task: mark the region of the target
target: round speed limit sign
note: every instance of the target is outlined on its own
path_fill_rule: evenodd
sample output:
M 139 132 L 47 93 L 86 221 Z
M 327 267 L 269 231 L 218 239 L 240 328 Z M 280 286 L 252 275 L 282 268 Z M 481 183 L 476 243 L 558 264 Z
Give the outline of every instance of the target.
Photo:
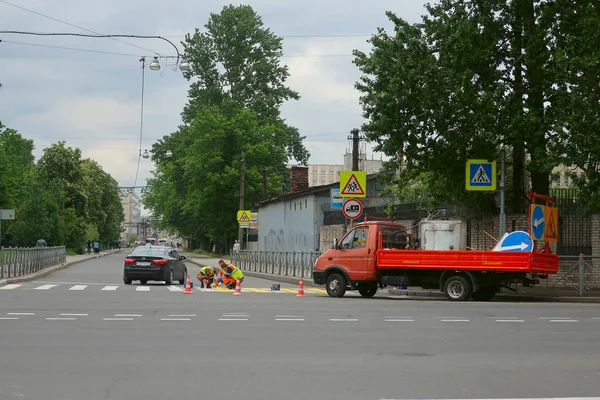
M 363 205 L 359 200 L 355 199 L 347 199 L 343 204 L 342 209 L 343 213 L 347 218 L 352 219 L 356 219 L 362 214 L 363 210 Z

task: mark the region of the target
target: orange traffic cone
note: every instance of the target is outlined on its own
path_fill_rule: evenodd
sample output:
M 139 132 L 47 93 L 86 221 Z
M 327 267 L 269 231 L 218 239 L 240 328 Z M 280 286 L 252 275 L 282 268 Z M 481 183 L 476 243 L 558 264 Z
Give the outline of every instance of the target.
M 304 279 L 300 278 L 298 290 L 297 297 L 305 297 L 304 291 L 304 287 L 303 280 Z
M 240 284 L 240 280 L 237 280 L 236 282 L 236 286 L 235 290 L 234 295 L 242 295 Z
M 191 294 L 193 293 L 191 287 L 190 279 L 190 275 L 188 273 L 187 278 L 185 289 L 183 292 L 185 294 Z

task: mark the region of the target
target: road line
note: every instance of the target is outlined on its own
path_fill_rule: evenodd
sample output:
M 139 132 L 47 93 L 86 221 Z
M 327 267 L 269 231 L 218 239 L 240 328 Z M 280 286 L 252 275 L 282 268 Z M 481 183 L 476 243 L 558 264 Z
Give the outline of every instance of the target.
M 177 286 L 171 285 L 170 285 L 167 287 L 169 291 L 174 292 L 179 292 L 183 291 L 183 289 Z
M 10 312 L 6 314 L 8 315 L 17 316 L 28 316 L 35 315 L 35 313 L 29 312 Z
M 150 291 L 150 287 L 144 286 L 137 286 L 136 289 L 136 291 L 144 292 L 148 292 Z
M 246 291 L 258 293 L 266 293 L 270 292 L 270 290 L 255 288 L 245 288 Z
M 102 291 L 113 291 L 117 290 L 119 286 L 107 285 L 108 286 L 104 286 L 101 290 Z
M 15 289 L 22 286 L 22 284 L 9 284 L 2 287 L 0 287 L 0 290 L 10 290 Z
M 0 317 L 0 320 L 17 320 L 20 318 L 16 317 Z
M 571 318 L 569 317 L 539 317 L 540 320 L 557 320 L 561 319 L 562 320 L 567 320 Z
M 554 320 L 549 320 L 549 322 L 557 323 L 566 322 L 579 322 L 578 320 L 568 319 L 552 319 Z
M 195 317 L 198 315 L 194 314 L 169 314 L 169 317 Z
M 62 321 L 67 321 L 76 320 L 76 318 L 72 317 L 49 317 L 44 319 L 47 319 L 45 320 Z
M 303 318 L 303 315 L 277 315 L 274 317 L 279 318 Z
M 88 314 L 86 313 L 62 313 L 59 315 L 64 316 L 88 316 Z
M 222 321 L 248 321 L 248 319 L 246 318 L 220 318 L 217 320 Z
M 305 289 L 305 291 L 312 292 L 321 293 L 325 293 L 326 295 L 327 291 L 326 290 L 320 289 L 310 288 L 312 289 Z
M 590 317 L 591 320 L 600 320 L 600 317 Z
M 281 292 L 294 293 L 294 294 L 297 293 L 297 290 L 285 288 L 280 288 L 280 290 Z
M 48 290 L 59 285 L 54 284 L 46 284 L 44 285 L 39 286 L 35 288 L 33 289 L 35 290 Z
M 386 316 L 383 318 L 388 319 L 411 319 L 414 317 L 408 316 Z
M 520 319 L 498 319 L 494 321 L 498 322 L 524 322 L 524 320 Z
M 561 397 L 551 398 L 537 398 L 531 397 L 533 398 L 505 398 L 503 399 L 499 398 L 491 399 L 493 398 L 483 399 L 471 398 L 467 399 L 463 398 L 464 399 L 435 399 L 438 400 L 600 400 L 600 397 L 567 397 L 559 398 Z M 400 400 L 402 399 L 397 399 L 379 398 L 379 400 Z
M 77 291 L 81 291 L 86 289 L 87 287 L 87 285 L 73 285 L 69 290 Z
M 161 321 L 191 321 L 191 318 L 161 318 Z
M 141 317 L 144 315 L 140 314 L 114 314 L 114 317 Z
M 497 317 L 485 317 L 488 319 L 510 319 L 510 320 L 514 319 L 518 319 L 520 317 L 499 317 L 495 316 Z
M 448 316 L 444 317 L 432 317 L 435 319 L 463 319 L 466 317 L 457 317 Z
M 248 314 L 241 313 L 237 314 L 222 314 L 223 317 L 249 317 L 252 315 Z
M 305 319 L 303 318 L 275 318 L 275 321 L 305 321 Z
M 103 318 L 104 321 L 133 321 L 133 318 Z
M 439 321 L 444 322 L 470 322 L 470 320 L 468 319 L 442 319 Z
M 385 319 L 385 322 L 413 322 L 416 320 L 412 319 L 395 319 L 389 318 L 391 319 Z
M 355 322 L 359 320 L 355 318 L 332 318 L 334 319 L 329 319 L 329 321 L 334 322 Z

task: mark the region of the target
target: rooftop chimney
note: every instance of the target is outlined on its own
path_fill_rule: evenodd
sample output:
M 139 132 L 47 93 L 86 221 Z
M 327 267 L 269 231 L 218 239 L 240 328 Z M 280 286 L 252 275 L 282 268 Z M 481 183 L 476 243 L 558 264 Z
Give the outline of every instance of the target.
M 309 180 L 308 173 L 309 167 L 293 166 L 291 168 L 291 179 L 292 183 L 291 188 L 292 192 L 296 192 L 308 188 L 309 184 Z

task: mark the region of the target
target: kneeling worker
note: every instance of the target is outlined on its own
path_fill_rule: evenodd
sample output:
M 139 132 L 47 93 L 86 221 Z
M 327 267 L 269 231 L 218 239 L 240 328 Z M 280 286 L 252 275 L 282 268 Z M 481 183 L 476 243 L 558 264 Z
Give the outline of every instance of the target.
M 200 268 L 200 272 L 198 273 L 197 278 L 200 282 L 200 288 L 204 288 L 206 284 L 206 288 L 211 288 L 213 285 L 215 273 L 214 268 L 210 266 L 205 266 Z
M 222 279 L 227 288 L 231 289 L 235 289 L 236 285 L 236 281 L 238 280 L 242 282 L 244 278 L 243 272 L 239 268 L 235 267 L 232 263 L 228 264 L 223 261 L 224 260 L 219 260 L 219 264 L 221 271 L 223 275 Z

